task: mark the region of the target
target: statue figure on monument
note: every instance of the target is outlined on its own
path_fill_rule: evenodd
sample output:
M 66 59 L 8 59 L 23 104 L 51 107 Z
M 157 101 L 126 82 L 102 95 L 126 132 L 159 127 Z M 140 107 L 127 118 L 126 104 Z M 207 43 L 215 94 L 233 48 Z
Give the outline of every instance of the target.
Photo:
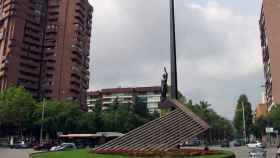
M 168 83 L 168 74 L 165 66 L 164 69 L 164 74 L 161 76 L 163 77 L 161 81 L 161 102 L 165 101 L 167 98 L 167 94 L 168 86 L 167 81 Z

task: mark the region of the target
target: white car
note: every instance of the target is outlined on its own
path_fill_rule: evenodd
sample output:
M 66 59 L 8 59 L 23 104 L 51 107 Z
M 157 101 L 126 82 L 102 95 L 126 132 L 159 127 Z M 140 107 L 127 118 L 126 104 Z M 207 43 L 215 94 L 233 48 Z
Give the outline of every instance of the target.
M 251 149 L 253 150 L 249 152 L 249 158 L 266 158 L 267 157 L 267 153 L 264 149 L 260 148 L 253 148 L 255 149 Z
M 50 151 L 59 151 L 72 150 L 77 149 L 76 145 L 73 143 L 63 143 L 59 146 L 55 146 L 50 149 Z
M 256 142 L 252 142 L 248 144 L 247 145 L 248 148 L 264 148 L 264 146 L 261 142 L 257 141 Z

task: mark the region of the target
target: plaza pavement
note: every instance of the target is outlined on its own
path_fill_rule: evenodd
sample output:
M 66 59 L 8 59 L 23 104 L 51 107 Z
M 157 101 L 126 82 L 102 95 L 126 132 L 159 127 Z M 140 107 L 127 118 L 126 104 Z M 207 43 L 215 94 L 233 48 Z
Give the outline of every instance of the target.
M 16 149 L 4 148 L 0 148 L 0 158 L 29 158 L 29 154 L 36 152 L 32 149 Z

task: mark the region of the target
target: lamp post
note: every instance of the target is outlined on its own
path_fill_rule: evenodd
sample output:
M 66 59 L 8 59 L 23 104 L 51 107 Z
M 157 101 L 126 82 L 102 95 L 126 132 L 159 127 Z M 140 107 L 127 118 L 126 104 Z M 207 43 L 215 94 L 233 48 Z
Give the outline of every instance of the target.
M 243 117 L 243 129 L 244 127 L 243 131 L 244 139 L 246 145 L 247 140 L 246 129 L 246 125 L 245 112 L 244 104 L 242 101 L 242 105 Z
M 42 111 L 41 116 L 41 124 L 40 137 L 40 144 L 44 143 L 43 142 L 43 126 L 45 125 L 43 125 L 45 110 L 45 99 L 43 99 Z
M 176 51 L 176 34 L 175 21 L 174 4 L 174 0 L 170 0 L 170 47 L 171 65 L 171 98 L 174 99 L 178 99 L 177 84 L 177 68 Z

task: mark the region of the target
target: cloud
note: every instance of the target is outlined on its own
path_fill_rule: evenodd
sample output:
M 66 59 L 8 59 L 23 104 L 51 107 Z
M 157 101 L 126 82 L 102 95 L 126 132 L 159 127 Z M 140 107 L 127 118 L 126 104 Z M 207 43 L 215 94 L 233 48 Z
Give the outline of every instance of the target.
M 176 3 L 176 20 L 178 56 L 178 81 L 180 90 L 188 97 L 197 101 L 205 99 L 212 104 L 215 110 L 227 117 L 232 119 L 234 106 L 239 95 L 246 92 L 254 105 L 260 98 L 262 79 L 262 74 L 261 53 L 259 43 L 259 35 L 256 15 L 244 14 L 228 6 L 220 1 L 209 1 L 201 3 L 194 0 L 178 0 Z M 121 86 L 136 86 L 159 85 L 164 65 L 169 67 L 169 16 L 168 1 L 156 0 L 149 0 L 149 4 L 144 0 L 124 0 L 120 1 L 114 0 L 91 1 L 95 8 L 91 55 L 91 74 L 90 89 L 96 89 Z

